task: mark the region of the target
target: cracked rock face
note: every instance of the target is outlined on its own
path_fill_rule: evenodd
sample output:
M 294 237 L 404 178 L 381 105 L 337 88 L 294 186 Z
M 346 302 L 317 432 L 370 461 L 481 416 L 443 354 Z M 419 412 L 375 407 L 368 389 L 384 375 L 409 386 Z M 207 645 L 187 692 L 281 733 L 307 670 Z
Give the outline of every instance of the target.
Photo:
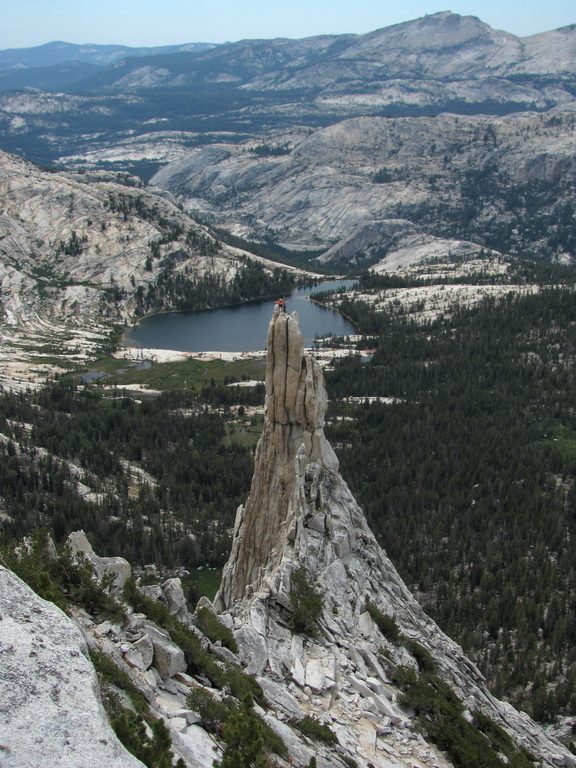
M 313 358 L 305 353 L 296 317 L 275 309 L 268 333 L 265 424 L 256 452 L 252 487 L 245 506 L 238 510 L 230 556 L 214 606 L 233 623 L 240 657 L 250 672 L 272 680 L 288 694 L 291 708 L 317 716 L 337 734 L 339 745 L 327 755 L 317 754 L 319 766 L 344 766 L 338 756 L 347 756 L 366 766 L 450 766 L 447 757 L 424 740 L 413 719 L 414 714 L 400 704 L 400 692 L 391 679 L 397 666 L 417 666 L 414 656 L 406 649 L 407 640 L 415 640 L 433 655 L 439 674 L 450 684 L 468 711 L 481 710 L 509 731 L 517 743 L 542 758 L 544 765 L 575 765 L 571 756 L 525 715 L 491 697 L 478 670 L 422 610 L 373 536 L 363 514 L 339 472 L 337 459 L 323 432 L 327 398 L 321 370 Z M 291 584 L 293 573 L 302 568 L 322 598 L 323 605 L 314 635 L 299 635 L 291 627 Z M 404 640 L 395 644 L 383 635 L 367 611 L 368 602 L 394 620 Z

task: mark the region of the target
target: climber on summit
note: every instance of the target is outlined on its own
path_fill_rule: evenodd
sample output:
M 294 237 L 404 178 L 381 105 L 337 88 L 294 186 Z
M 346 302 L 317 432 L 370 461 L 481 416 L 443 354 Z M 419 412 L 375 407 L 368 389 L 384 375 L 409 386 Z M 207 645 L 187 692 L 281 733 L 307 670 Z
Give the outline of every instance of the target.
M 284 299 L 280 298 L 275 303 L 275 304 L 281 312 L 286 312 L 286 302 Z

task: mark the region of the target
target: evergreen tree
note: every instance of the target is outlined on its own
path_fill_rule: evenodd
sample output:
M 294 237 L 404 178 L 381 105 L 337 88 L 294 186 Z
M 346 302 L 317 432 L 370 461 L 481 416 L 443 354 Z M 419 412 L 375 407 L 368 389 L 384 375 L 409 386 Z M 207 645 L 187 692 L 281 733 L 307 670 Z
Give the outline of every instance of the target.
M 268 768 L 269 762 L 264 750 L 264 740 L 261 723 L 254 711 L 254 704 L 251 696 L 247 694 L 236 712 L 231 715 L 224 725 L 222 736 L 226 746 L 221 761 L 213 764 L 219 768 Z

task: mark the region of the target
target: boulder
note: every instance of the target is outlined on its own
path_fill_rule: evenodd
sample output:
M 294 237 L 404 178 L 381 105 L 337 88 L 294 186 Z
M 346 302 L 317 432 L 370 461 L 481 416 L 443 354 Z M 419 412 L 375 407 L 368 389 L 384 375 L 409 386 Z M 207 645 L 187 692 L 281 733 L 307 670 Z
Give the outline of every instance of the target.
M 238 655 L 240 659 L 246 665 L 246 671 L 250 674 L 258 675 L 262 674 L 266 667 L 268 659 L 268 652 L 266 642 L 263 636 L 251 627 L 245 626 L 235 632 L 234 635 L 238 648 Z
M 200 715 L 193 711 L 188 709 L 182 709 L 180 710 L 176 710 L 171 713 L 172 718 L 183 718 L 186 722 L 187 725 L 194 725 L 199 723 L 202 719 Z
M 101 581 L 105 576 L 112 577 L 111 593 L 117 595 L 121 595 L 127 580 L 131 577 L 131 567 L 126 559 L 119 557 L 101 557 L 95 554 L 94 551 L 83 530 L 70 533 L 67 542 L 74 556 L 84 556 L 92 566 L 97 579 Z
M 221 748 L 214 738 L 197 725 L 191 725 L 181 732 L 172 732 L 172 740 L 178 752 L 184 759 L 187 765 L 197 768 L 213 768 L 214 761 L 221 758 Z
M 138 587 L 141 592 L 147 597 L 152 600 L 166 604 L 164 593 L 160 585 L 156 584 L 146 585 Z
M 293 679 L 296 684 L 302 688 L 306 685 L 306 671 L 301 658 L 295 658 L 291 670 L 291 674 Z
M 154 651 L 153 660 L 153 664 L 163 678 L 169 678 L 180 672 L 186 672 L 187 665 L 184 653 L 181 648 L 171 641 L 164 638 L 154 637 L 152 641 Z
M 232 630 L 234 626 L 234 622 L 232 617 L 229 613 L 225 613 L 218 616 L 219 619 L 224 626 L 231 630 Z
M 376 694 L 374 694 L 366 699 L 365 702 L 366 708 L 370 711 L 383 717 L 387 717 L 392 725 L 398 726 L 402 721 L 402 717 L 387 700 Z
M 326 679 L 323 667 L 320 659 L 312 659 L 306 664 L 305 681 L 306 685 L 309 686 L 312 691 L 317 692 L 322 692 L 326 687 Z
M 162 585 L 162 589 L 166 603 L 171 614 L 176 615 L 180 615 L 187 612 L 187 605 L 182 586 L 181 578 L 176 577 L 166 580 Z
M 302 719 L 303 713 L 296 699 L 281 685 L 265 677 L 259 677 L 257 680 L 261 687 L 267 700 L 271 702 L 276 710 L 281 710 L 289 719 Z
M 142 632 L 142 637 L 129 647 L 141 653 L 143 660 L 148 661 L 151 645 L 153 653 L 152 665 L 163 679 L 169 678 L 180 672 L 186 672 L 187 666 L 184 653 L 180 647 L 172 641 L 168 632 L 151 621 L 138 618 L 130 625 Z
M 283 739 L 296 766 L 307 766 L 313 756 L 319 757 L 315 750 L 308 746 L 304 740 L 298 735 L 298 731 L 279 721 L 267 714 L 263 719 L 268 726 Z
M 234 653 L 224 646 L 217 644 L 212 644 L 209 646 L 210 652 L 221 659 L 225 662 L 233 664 L 239 664 L 239 659 Z
M 150 687 L 154 689 L 158 687 L 158 682 L 154 673 L 154 670 L 148 669 L 144 674 L 144 678 Z
M 362 635 L 368 639 L 372 638 L 374 631 L 374 624 L 372 618 L 368 612 L 364 612 L 359 616 L 358 623 L 358 628 Z
M 138 639 L 147 634 L 151 639 L 154 637 L 161 637 L 166 639 L 170 639 L 170 635 L 166 630 L 147 618 L 142 614 L 134 614 L 128 618 L 128 626 L 131 631 L 136 631 L 140 634 Z
M 146 667 L 142 658 L 142 654 L 138 651 L 132 646 L 123 654 L 124 660 L 132 667 L 137 669 L 141 671 L 146 671 Z
M 169 723 L 170 728 L 179 732 L 183 731 L 187 726 L 188 724 L 185 718 L 181 717 L 172 717 Z
M 145 634 L 138 640 L 133 643 L 133 648 L 140 653 L 144 664 L 144 669 L 148 669 L 152 663 L 153 660 L 154 650 L 153 644 L 151 638 Z

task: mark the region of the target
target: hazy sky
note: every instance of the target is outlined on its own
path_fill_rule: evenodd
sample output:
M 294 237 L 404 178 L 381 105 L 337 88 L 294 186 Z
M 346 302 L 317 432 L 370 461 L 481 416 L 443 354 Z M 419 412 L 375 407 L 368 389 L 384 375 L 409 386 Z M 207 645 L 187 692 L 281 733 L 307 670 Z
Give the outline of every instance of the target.
M 55 40 L 79 43 L 121 43 L 129 45 L 162 45 L 189 42 L 221 42 L 248 38 L 301 37 L 324 33 L 365 32 L 439 11 L 449 9 L 429 0 L 406 0 L 402 2 L 382 0 L 3 0 L 0 27 L 0 49 L 32 46 Z M 522 36 L 576 23 L 576 0 L 452 0 L 450 10 L 456 13 L 478 16 L 493 27 Z

